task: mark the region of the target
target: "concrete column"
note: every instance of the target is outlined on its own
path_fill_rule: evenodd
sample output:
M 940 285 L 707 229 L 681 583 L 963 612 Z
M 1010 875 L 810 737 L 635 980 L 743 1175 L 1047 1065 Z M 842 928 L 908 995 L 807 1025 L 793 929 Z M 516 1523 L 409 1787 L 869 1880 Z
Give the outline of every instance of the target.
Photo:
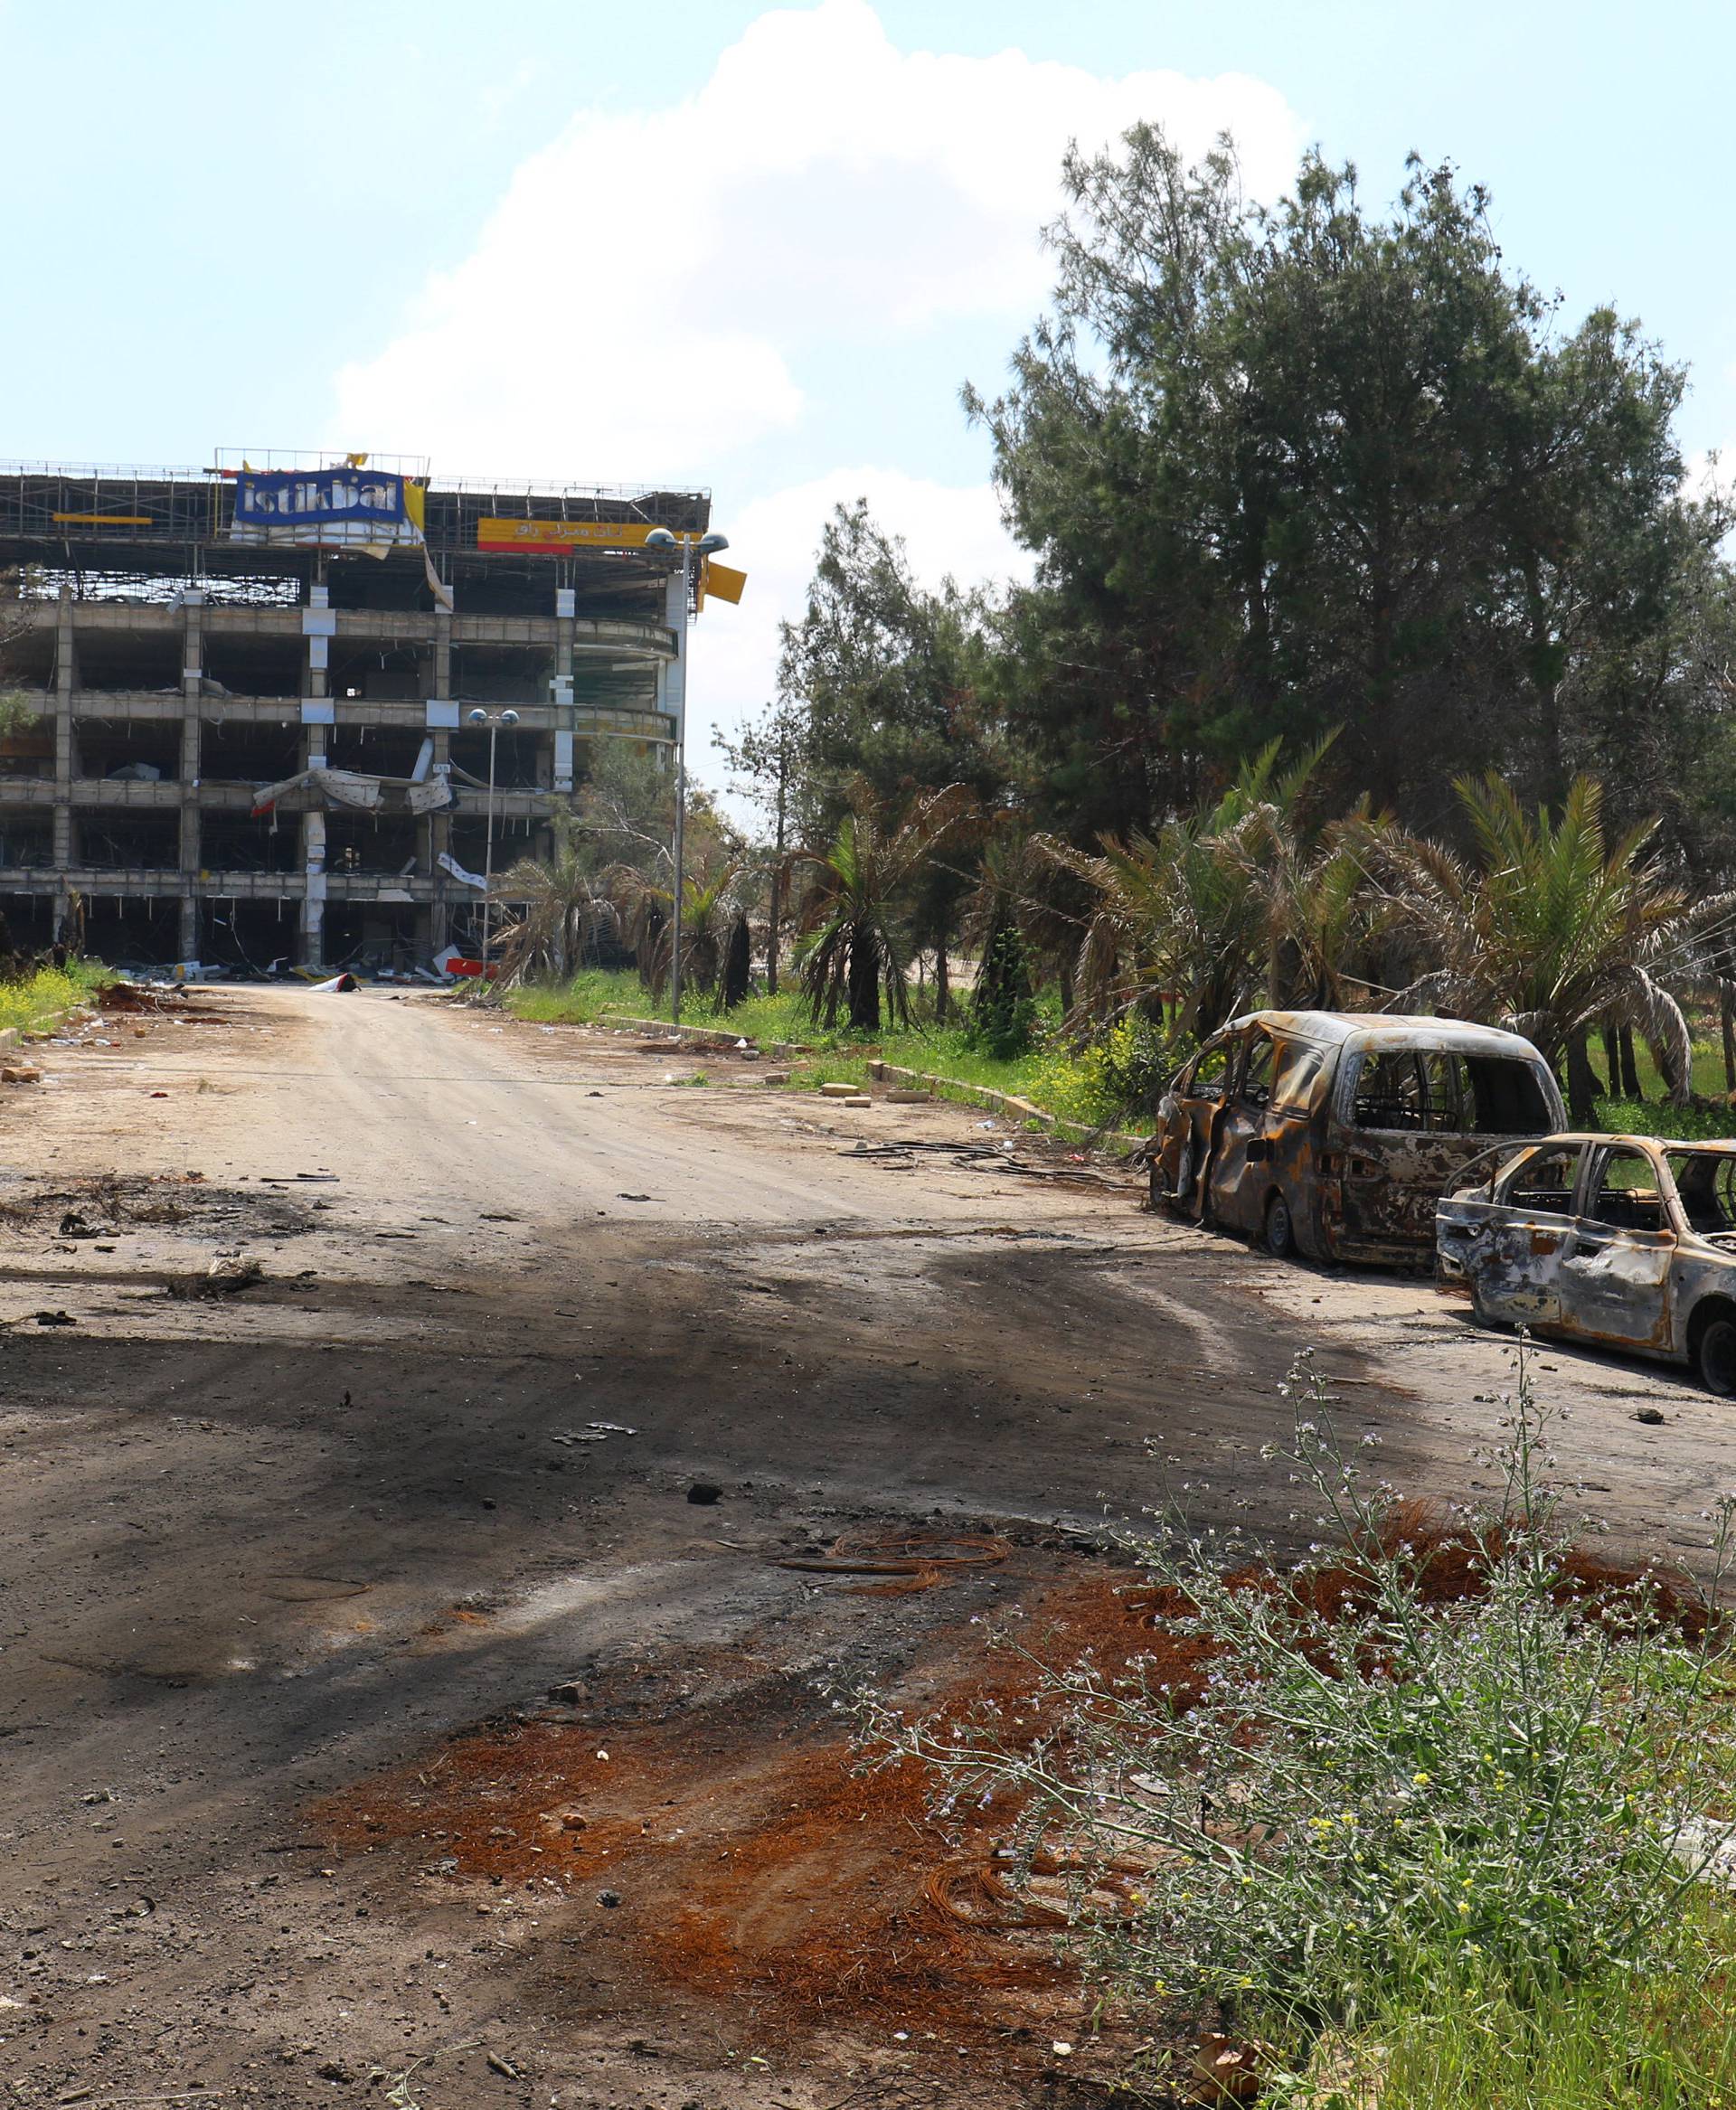
M 432 657 L 430 694 L 436 699 L 445 701 L 452 697 L 451 651 L 451 615 L 444 611 L 437 611 L 434 617 L 434 641 Z
M 299 962 L 307 966 L 324 964 L 324 918 L 326 881 L 326 820 L 323 810 L 307 812 L 302 818 L 302 861 L 306 886 L 299 932 Z M 312 604 L 306 613 L 307 645 L 306 703 L 319 704 L 328 702 L 329 624 L 324 619 L 327 612 L 328 589 L 316 583 L 312 589 Z M 308 713 L 304 710 L 303 768 L 325 767 L 328 753 L 329 729 L 325 723 L 307 723 Z
M 182 958 L 197 958 L 200 949 L 198 881 L 203 861 L 201 810 L 199 801 L 203 694 L 203 590 L 185 589 L 181 598 L 183 623 L 179 834 L 179 866 L 183 893 L 179 909 L 179 947 Z
M 657 709 L 675 720 L 675 731 L 679 740 L 684 711 L 685 661 L 687 633 L 685 582 L 678 570 L 667 579 L 665 620 L 674 634 L 675 658 L 657 664 Z
M 57 612 L 55 683 L 53 716 L 55 767 L 55 800 L 53 809 L 53 853 L 55 865 L 62 870 L 73 862 L 72 819 L 71 799 L 73 771 L 73 700 L 77 683 L 77 658 L 71 589 L 64 584 L 60 589 Z
M 448 895 L 449 881 L 436 861 L 450 849 L 450 809 L 435 812 L 428 816 L 426 842 L 426 868 L 432 880 L 435 890 L 428 918 L 427 948 L 430 955 L 442 949 L 450 940 L 451 914 Z M 453 692 L 451 633 L 452 618 L 448 612 L 435 611 L 430 694 L 432 701 L 451 702 Z M 449 761 L 449 730 L 432 728 L 433 752 L 431 774 L 443 773 Z M 418 918 L 419 943 L 421 919 Z
M 549 760 L 548 785 L 558 793 L 571 795 L 574 785 L 574 733 L 577 722 L 573 684 L 576 593 L 573 588 L 562 588 L 556 590 L 556 642 L 551 697 L 556 707 L 555 727 Z

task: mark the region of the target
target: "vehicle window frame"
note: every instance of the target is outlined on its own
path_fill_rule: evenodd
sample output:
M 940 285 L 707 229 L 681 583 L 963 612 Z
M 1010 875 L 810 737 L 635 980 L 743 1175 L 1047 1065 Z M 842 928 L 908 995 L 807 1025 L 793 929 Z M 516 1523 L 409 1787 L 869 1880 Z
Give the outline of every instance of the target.
M 1357 1132 L 1373 1136 L 1411 1135 L 1426 1134 L 1427 1090 L 1426 1077 L 1420 1061 L 1423 1050 L 1417 1046 L 1401 1043 L 1397 1045 L 1370 1045 L 1360 1050 L 1345 1097 L 1347 1125 Z M 1415 1067 L 1418 1110 L 1423 1121 L 1416 1127 L 1383 1126 L 1364 1123 L 1356 1118 L 1356 1104 L 1363 1090 L 1364 1080 L 1372 1069 L 1407 1060 Z
M 1307 1116 L 1331 1097 L 1334 1083 L 1335 1050 L 1327 1045 L 1301 1036 L 1275 1034 L 1273 1095 L 1269 1104 L 1269 1112 L 1295 1116 Z M 1279 1085 L 1294 1087 L 1299 1081 L 1303 1088 L 1299 1092 L 1292 1088 L 1280 1096 Z
M 1195 1058 L 1189 1071 L 1186 1087 L 1181 1096 L 1186 1098 L 1208 1098 L 1217 1105 L 1228 1104 L 1240 1089 L 1244 1035 L 1226 1032 L 1209 1041 Z M 1225 1052 L 1226 1061 L 1222 1086 L 1201 1089 L 1198 1072 L 1208 1058 L 1216 1054 L 1221 1048 Z
M 1670 1192 L 1665 1207 L 1678 1234 L 1710 1239 L 1720 1239 L 1736 1237 L 1736 1205 L 1727 1220 L 1713 1230 L 1695 1224 L 1690 1216 L 1688 1201 L 1682 1192 L 1675 1160 L 1688 1158 L 1703 1158 L 1724 1170 L 1724 1185 L 1736 1184 L 1736 1158 L 1727 1152 L 1680 1144 L 1662 1151 L 1663 1167 L 1669 1176 Z
M 1667 1166 L 1635 1143 L 1608 1143 L 1588 1146 L 1581 1168 L 1577 1215 L 1582 1221 L 1618 1235 L 1641 1238 L 1676 1235 L 1674 1182 Z M 1660 1220 L 1654 1229 L 1646 1229 L 1594 1213 L 1594 1205 L 1602 1189 L 1605 1169 L 1612 1160 L 1624 1157 L 1637 1158 L 1651 1171 Z
M 1272 1095 L 1278 1074 L 1278 1042 L 1270 1029 L 1256 1025 L 1243 1038 L 1241 1060 L 1237 1067 L 1232 1097 L 1238 1103 L 1262 1113 L 1269 1110 L 1273 1103 Z M 1269 1061 L 1264 1099 L 1254 1100 L 1248 1097 L 1249 1077 L 1263 1049 Z
M 1498 1195 L 1492 1181 L 1490 1190 L 1492 1206 L 1523 1216 L 1532 1214 L 1573 1219 L 1579 1214 L 1587 1176 L 1588 1145 L 1582 1141 L 1569 1143 L 1543 1139 L 1513 1163 L 1501 1182 Z M 1511 1199 L 1511 1188 L 1542 1158 L 1571 1151 L 1578 1156 L 1572 1182 L 1567 1192 L 1567 1205 L 1559 1210 L 1528 1207 Z

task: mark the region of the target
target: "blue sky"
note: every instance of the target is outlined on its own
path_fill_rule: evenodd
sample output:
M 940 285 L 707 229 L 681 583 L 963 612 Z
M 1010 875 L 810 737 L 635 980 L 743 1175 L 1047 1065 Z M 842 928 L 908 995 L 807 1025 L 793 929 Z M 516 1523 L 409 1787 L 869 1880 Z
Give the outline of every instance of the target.
M 996 528 L 984 446 L 957 410 L 961 380 L 993 385 L 1045 284 L 1033 230 L 1052 206 L 1058 145 L 1151 114 L 1198 142 L 1231 123 L 1256 191 L 1280 186 L 1304 143 L 1357 164 L 1369 196 L 1390 196 L 1411 147 L 1489 185 L 1506 255 L 1577 314 L 1609 299 L 1694 369 L 1683 437 L 1696 452 L 1736 441 L 1736 287 L 1727 268 L 1725 113 L 1736 50 L 1736 12 L 1724 5 L 1460 5 L 1448 12 L 1371 5 L 957 4 L 841 0 L 778 11 L 731 0 L 622 5 L 307 0 L 292 11 L 241 5 L 0 4 L 7 321 L 0 349 L 7 458 L 201 464 L 215 447 L 354 446 L 430 455 L 438 470 L 707 485 L 751 583 L 742 608 L 709 610 L 695 651 L 696 764 L 707 722 L 730 721 L 768 692 L 778 616 L 795 612 L 820 522 L 832 499 L 865 490 L 929 573 L 992 574 L 1016 560 Z

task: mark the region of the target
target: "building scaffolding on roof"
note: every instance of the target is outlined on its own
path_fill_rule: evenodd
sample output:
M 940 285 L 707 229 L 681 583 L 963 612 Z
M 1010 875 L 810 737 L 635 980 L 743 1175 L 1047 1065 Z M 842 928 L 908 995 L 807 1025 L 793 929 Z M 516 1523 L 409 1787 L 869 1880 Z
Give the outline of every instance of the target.
M 556 820 L 585 777 L 593 742 L 620 737 L 669 752 L 677 732 L 684 633 L 680 554 L 645 542 L 653 528 L 696 541 L 710 523 L 707 492 L 430 477 L 423 462 L 402 458 L 221 449 L 208 467 L 183 470 L 18 463 L 0 471 L 0 686 L 35 705 L 35 723 L 0 739 L 0 900 L 18 943 L 47 943 L 81 904 L 90 949 L 115 960 L 200 959 L 257 967 L 290 954 L 311 966 L 373 956 L 429 958 L 478 923 L 474 893 L 451 875 L 483 863 L 487 741 L 467 723 L 470 708 L 511 706 L 518 722 L 498 737 L 494 814 L 509 856 L 548 853 Z M 335 796 L 358 779 L 385 787 L 380 798 Z M 309 794 L 309 772 L 332 771 L 332 797 Z M 295 781 L 296 794 L 260 807 L 259 791 Z

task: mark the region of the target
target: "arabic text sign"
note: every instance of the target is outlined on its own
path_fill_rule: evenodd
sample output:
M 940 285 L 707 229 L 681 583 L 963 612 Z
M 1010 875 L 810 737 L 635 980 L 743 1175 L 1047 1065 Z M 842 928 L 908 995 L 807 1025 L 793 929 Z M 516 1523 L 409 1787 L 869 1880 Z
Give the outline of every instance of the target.
M 644 549 L 655 523 L 619 522 L 580 522 L 517 518 L 485 517 L 477 523 L 477 548 L 482 551 L 515 551 L 561 554 L 577 548 L 595 548 L 617 551 Z M 677 534 L 677 541 L 698 542 L 697 533 Z

